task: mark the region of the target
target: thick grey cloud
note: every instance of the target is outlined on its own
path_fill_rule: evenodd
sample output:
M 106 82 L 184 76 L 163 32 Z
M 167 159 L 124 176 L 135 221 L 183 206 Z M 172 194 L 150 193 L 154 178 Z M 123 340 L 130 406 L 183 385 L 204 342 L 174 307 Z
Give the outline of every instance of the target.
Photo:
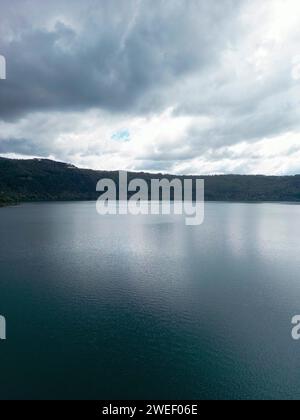
M 6 55 L 8 80 L 0 81 L 0 155 L 8 155 L 49 157 L 99 169 L 127 169 L 203 173 L 238 172 L 292 173 L 299 170 L 300 149 L 296 146 L 300 139 L 300 27 L 299 23 L 300 5 L 298 0 L 146 0 L 44 0 L 0 0 L 1 25 L 0 30 L 0 54 Z M 128 132 L 124 143 L 118 134 Z
M 18 138 L 14 138 L 10 139 L 6 139 L 1 141 L 0 144 L 0 154 L 15 153 L 26 156 L 31 156 L 38 155 L 42 153 L 43 153 L 43 150 L 41 145 L 38 146 L 33 144 L 30 140 L 26 139 Z M 47 153 L 47 150 L 44 150 L 44 154 L 45 153 Z
M 214 62 L 220 49 L 229 35 L 233 18 L 239 7 L 234 0 L 225 0 L 210 3 L 206 0 L 114 0 L 88 0 L 84 2 L 59 0 L 41 2 L 34 0 L 29 1 L 1 0 L 1 12 L 6 34 L 2 37 L 0 47 L 8 61 L 8 81 L 1 86 L 0 107 L 0 118 L 12 118 L 30 112 L 48 110 L 81 110 L 97 107 L 114 112 L 145 112 L 164 105 L 168 100 L 165 94 L 167 88 L 182 77 L 195 71 L 200 72 Z

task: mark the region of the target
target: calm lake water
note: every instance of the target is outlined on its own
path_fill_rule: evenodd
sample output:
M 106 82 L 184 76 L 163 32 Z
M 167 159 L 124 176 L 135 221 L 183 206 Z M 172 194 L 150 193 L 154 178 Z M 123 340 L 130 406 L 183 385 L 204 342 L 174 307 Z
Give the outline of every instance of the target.
M 0 314 L 7 318 L 8 341 L 0 341 L 0 398 L 93 399 L 166 399 L 300 398 L 300 343 L 291 339 L 291 318 L 300 312 L 300 262 L 299 251 L 300 229 L 300 205 L 207 203 L 205 223 L 198 227 L 186 227 L 182 217 L 98 216 L 94 203 L 76 203 L 28 204 L 13 208 L 0 208 Z

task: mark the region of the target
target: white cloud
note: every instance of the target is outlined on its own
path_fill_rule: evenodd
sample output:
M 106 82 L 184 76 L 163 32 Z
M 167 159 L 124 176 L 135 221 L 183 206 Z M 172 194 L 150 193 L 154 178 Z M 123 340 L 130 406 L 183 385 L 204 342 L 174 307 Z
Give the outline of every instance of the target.
M 32 17 L 25 16 L 25 9 L 20 8 L 18 20 L 8 7 L 3 19 L 9 40 L 20 40 L 31 19 L 32 28 L 46 30 L 46 46 L 50 48 L 53 36 L 60 47 L 59 53 L 68 53 L 63 49 L 71 45 L 81 53 L 92 46 L 93 55 L 86 57 L 91 60 L 93 73 L 89 80 L 84 80 L 76 93 L 77 74 L 70 64 L 71 74 L 57 80 L 65 90 L 59 102 L 60 90 L 55 86 L 56 79 L 50 80 L 50 86 L 55 92 L 34 84 L 30 91 L 30 101 L 23 98 L 13 105 L 14 94 L 7 98 L 13 110 L 0 120 L 0 153 L 5 156 L 43 156 L 71 162 L 79 166 L 106 169 L 148 170 L 181 173 L 252 173 L 279 174 L 300 172 L 300 83 L 300 0 L 242 0 L 237 3 L 227 0 L 221 3 L 204 0 L 173 0 L 159 1 L 156 10 L 148 0 L 128 0 L 127 5 L 112 1 L 109 6 L 101 2 L 94 12 L 77 1 L 73 11 L 65 1 L 47 14 L 36 11 Z M 37 59 L 37 79 L 49 70 L 36 51 L 31 51 L 30 56 Z M 62 63 L 54 60 L 55 69 Z M 11 15 L 15 19 L 10 29 Z M 19 18 L 23 25 L 16 25 Z M 57 30 L 57 21 L 62 25 Z M 60 59 L 65 64 L 65 55 Z M 31 100 L 31 108 L 26 107 Z

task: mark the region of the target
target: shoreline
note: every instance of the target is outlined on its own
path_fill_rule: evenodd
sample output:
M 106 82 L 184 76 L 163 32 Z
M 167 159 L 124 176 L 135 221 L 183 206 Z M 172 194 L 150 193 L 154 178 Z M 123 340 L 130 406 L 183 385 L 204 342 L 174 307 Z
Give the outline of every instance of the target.
M 92 202 L 96 203 L 98 199 L 82 200 L 81 199 L 75 200 L 71 200 L 65 199 L 67 200 L 43 200 L 25 201 L 5 203 L 0 203 L 0 209 L 2 208 L 15 207 L 19 206 L 23 204 L 57 204 L 70 203 L 68 204 L 75 203 L 92 203 Z M 300 201 L 294 201 L 272 200 L 251 201 L 231 200 L 205 200 L 204 203 L 216 204 L 220 203 L 225 204 L 272 204 L 293 205 L 300 205 Z M 117 203 L 121 200 L 116 200 Z M 172 200 L 171 203 L 175 203 Z M 195 201 L 192 202 L 195 203 Z

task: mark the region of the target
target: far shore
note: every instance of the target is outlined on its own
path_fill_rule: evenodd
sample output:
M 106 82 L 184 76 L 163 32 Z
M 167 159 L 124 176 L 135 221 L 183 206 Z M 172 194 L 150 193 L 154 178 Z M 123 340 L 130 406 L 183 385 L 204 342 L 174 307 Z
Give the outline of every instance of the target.
M 47 204 L 80 203 L 92 203 L 92 202 L 96 203 L 97 201 L 96 199 L 84 200 L 80 199 L 76 200 L 57 200 L 33 200 L 14 202 L 0 203 L 0 209 L 2 208 L 15 207 L 19 206 L 23 204 Z M 294 201 L 274 200 L 270 201 L 264 200 L 251 201 L 233 200 L 205 200 L 204 203 L 209 203 L 218 204 L 216 203 L 225 204 L 271 204 L 294 205 L 300 205 L 300 201 Z

